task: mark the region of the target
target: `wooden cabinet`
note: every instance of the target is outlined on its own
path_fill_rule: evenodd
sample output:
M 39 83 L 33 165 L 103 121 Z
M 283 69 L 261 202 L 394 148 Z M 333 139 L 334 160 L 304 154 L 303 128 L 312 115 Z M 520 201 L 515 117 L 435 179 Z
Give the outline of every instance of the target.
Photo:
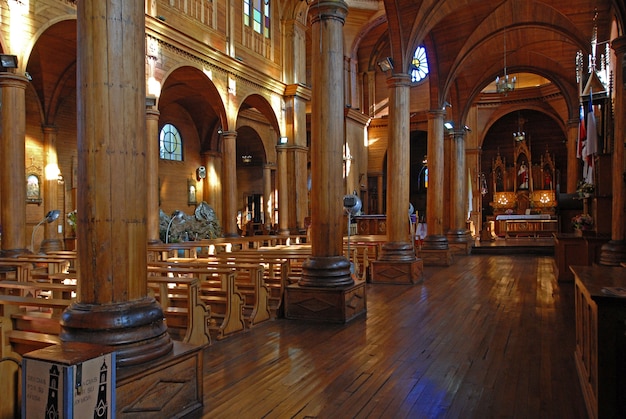
M 602 291 L 603 287 L 626 287 L 626 270 L 620 267 L 592 266 L 571 266 L 575 279 L 575 307 L 576 329 L 575 361 L 581 387 L 590 418 L 626 418 L 626 298 L 608 296 Z
M 357 224 L 357 230 L 356 234 L 363 235 L 382 235 L 386 234 L 386 215 L 361 215 L 353 217 Z
M 591 237 L 578 236 L 572 233 L 563 233 L 555 235 L 555 265 L 557 280 L 560 282 L 574 281 L 574 277 L 572 272 L 569 268 L 570 265 L 583 265 L 588 266 L 598 262 L 598 256 L 602 245 L 610 239 L 606 237 L 589 236 Z

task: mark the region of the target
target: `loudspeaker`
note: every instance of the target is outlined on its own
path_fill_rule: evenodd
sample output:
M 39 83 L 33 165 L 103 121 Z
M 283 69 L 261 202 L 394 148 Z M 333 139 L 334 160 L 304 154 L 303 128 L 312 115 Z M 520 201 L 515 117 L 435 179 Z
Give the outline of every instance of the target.
M 200 180 L 206 178 L 206 167 L 204 166 L 199 166 L 197 169 L 196 174 L 197 172 L 197 179 Z

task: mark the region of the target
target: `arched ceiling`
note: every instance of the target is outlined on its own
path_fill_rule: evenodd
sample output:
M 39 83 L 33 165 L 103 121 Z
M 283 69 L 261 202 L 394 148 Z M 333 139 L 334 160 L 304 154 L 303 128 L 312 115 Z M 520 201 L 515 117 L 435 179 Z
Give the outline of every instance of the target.
M 408 72 L 414 47 L 426 43 L 430 67 L 431 97 L 430 104 L 433 108 L 442 104 L 444 100 L 456 101 L 455 105 L 465 106 L 494 81 L 495 77 L 503 74 L 505 42 L 507 73 L 526 73 L 535 74 L 555 83 L 573 112 L 578 101 L 575 74 L 575 55 L 579 49 L 587 56 L 590 52 L 593 27 L 597 26 L 598 42 L 609 40 L 612 19 L 611 6 L 620 13 L 621 7 L 613 0 L 406 0 L 380 0 L 387 18 L 380 23 L 387 29 L 381 33 L 380 27 L 367 27 L 372 38 L 365 34 L 355 37 L 363 48 L 369 46 L 377 56 L 372 61 L 388 56 L 392 57 L 396 72 Z M 604 45 L 598 47 L 598 56 L 603 51 Z M 348 2 L 358 8 L 359 1 Z

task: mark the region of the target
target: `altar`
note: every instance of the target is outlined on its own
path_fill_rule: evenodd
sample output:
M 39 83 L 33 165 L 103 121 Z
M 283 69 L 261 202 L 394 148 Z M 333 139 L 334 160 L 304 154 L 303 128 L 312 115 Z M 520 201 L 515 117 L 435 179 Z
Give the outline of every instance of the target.
M 521 215 L 497 215 L 495 221 L 496 235 L 504 235 L 505 238 L 518 237 L 549 237 L 558 232 L 558 218 L 549 214 L 525 214 Z
M 523 120 L 520 115 L 519 122 L 519 129 L 513 139 L 514 144 L 512 164 L 507 164 L 506 156 L 501 156 L 499 152 L 493 162 L 492 171 L 493 200 L 489 203 L 493 210 L 494 233 L 500 237 L 530 237 L 551 236 L 559 230 L 559 222 L 556 210 L 558 205 L 555 190 L 555 180 L 559 178 L 551 155 L 547 149 L 543 154 L 532 156 L 529 138 L 523 130 Z

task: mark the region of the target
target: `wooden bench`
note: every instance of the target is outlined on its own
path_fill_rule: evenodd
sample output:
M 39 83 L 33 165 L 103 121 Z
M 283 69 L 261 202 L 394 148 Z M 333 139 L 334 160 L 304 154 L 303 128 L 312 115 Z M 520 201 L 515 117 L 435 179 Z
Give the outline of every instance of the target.
M 212 337 L 219 340 L 239 331 L 243 331 L 245 327 L 243 315 L 243 297 L 237 290 L 235 283 L 236 272 L 232 269 L 206 268 L 194 268 L 174 267 L 166 265 L 158 266 L 149 263 L 147 268 L 149 276 L 182 277 L 197 277 L 200 281 L 200 297 L 203 302 L 210 307 L 211 314 L 209 328 Z M 185 304 L 185 297 L 170 295 L 170 306 L 180 306 Z M 177 304 L 174 300 L 178 300 Z
M 214 268 L 232 269 L 236 271 L 236 275 L 235 282 L 237 289 L 244 298 L 243 315 L 248 327 L 251 327 L 273 317 L 269 306 L 270 290 L 265 281 L 264 275 L 265 271 L 264 266 L 257 261 L 251 260 L 244 261 L 232 259 L 228 260 L 213 257 L 211 258 L 172 258 L 167 261 L 153 264 L 163 266 L 171 266 L 202 269 L 208 266 Z
M 211 314 L 210 309 L 201 301 L 199 287 L 199 279 L 194 277 L 149 276 L 147 279 L 148 286 L 155 286 L 158 291 L 158 298 L 164 312 L 168 328 L 179 329 L 184 329 L 184 335 L 181 340 L 186 343 L 198 345 L 210 345 L 211 341 L 209 327 Z M 186 291 L 186 307 L 176 307 L 171 305 L 169 299 L 170 295 L 169 288 L 170 284 L 174 285 L 179 289 Z
M 69 296 L 76 286 L 61 284 L 44 283 L 29 281 L 2 280 L 0 284 L 0 300 L 1 310 L 0 315 L 5 319 L 4 323 L 12 325 L 10 330 L 4 333 L 14 351 L 20 354 L 61 342 L 58 338 L 59 325 L 57 328 L 61 312 L 71 304 L 72 300 L 68 298 L 40 298 L 45 292 L 49 293 L 58 292 Z

